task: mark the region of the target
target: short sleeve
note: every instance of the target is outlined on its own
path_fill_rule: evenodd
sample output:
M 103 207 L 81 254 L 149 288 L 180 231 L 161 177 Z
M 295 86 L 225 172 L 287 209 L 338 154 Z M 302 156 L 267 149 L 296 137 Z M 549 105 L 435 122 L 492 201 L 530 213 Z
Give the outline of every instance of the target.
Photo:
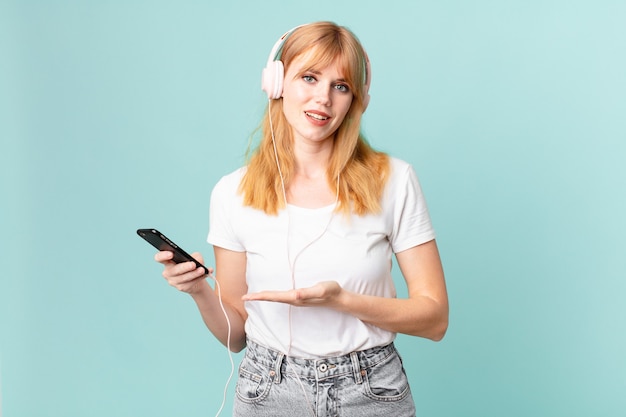
M 241 169 L 231 174 L 221 178 L 212 190 L 210 202 L 209 225 L 209 230 L 207 241 L 212 245 L 234 251 L 241 252 L 245 250 L 242 244 L 237 237 L 234 225 L 238 210 L 241 205 L 238 201 L 242 198 L 237 192 L 241 175 Z
M 392 160 L 392 178 L 390 194 L 386 198 L 391 199 L 390 203 L 393 208 L 393 223 L 390 241 L 394 252 L 397 253 L 434 239 L 435 233 L 431 220 L 424 195 L 416 173 L 411 165 L 398 160 Z

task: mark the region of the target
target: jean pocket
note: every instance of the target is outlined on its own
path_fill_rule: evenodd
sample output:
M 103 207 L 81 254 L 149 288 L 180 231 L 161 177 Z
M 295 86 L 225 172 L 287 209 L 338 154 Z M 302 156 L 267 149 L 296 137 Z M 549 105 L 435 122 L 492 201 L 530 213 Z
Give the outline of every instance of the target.
M 363 383 L 366 396 L 373 400 L 386 402 L 399 401 L 407 397 L 410 393 L 409 383 L 400 357 L 396 354 L 392 354 L 383 361 L 366 370 Z
M 242 401 L 248 403 L 258 403 L 268 396 L 273 378 L 269 372 L 256 368 L 250 360 L 244 359 L 239 368 L 239 377 L 236 386 L 236 396 Z

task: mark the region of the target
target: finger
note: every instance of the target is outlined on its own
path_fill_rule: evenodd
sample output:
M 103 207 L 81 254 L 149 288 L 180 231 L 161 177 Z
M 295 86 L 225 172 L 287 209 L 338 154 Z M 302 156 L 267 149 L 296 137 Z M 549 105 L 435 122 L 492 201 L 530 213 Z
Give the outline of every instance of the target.
M 165 277 L 169 285 L 178 289 L 179 290 L 187 292 L 191 288 L 195 286 L 198 281 L 205 279 L 205 275 L 203 268 L 198 268 L 186 274 Z
M 173 258 L 173 252 L 169 251 L 158 251 L 154 256 L 155 261 L 159 262 L 160 263 L 166 263 L 170 262 Z
M 303 288 L 296 290 L 296 299 L 301 301 L 316 300 L 324 298 L 324 289 L 318 286 Z
M 177 282 L 183 282 L 192 280 L 201 276 L 205 273 L 203 268 L 197 267 L 195 263 L 190 261 L 190 262 L 179 263 L 179 264 L 174 263 L 166 264 L 162 274 L 165 278 L 169 280 L 173 280 Z
M 287 291 L 261 291 L 261 292 L 245 294 L 242 298 L 243 301 L 262 301 L 285 302 L 292 302 L 296 300 L 297 295 L 295 290 L 291 290 Z
M 244 295 L 244 301 L 264 301 L 287 302 L 304 302 L 310 300 L 316 300 L 323 299 L 325 294 L 323 287 L 317 285 L 312 287 L 283 291 L 263 291 L 255 293 L 251 293 Z
M 204 264 L 204 262 L 202 254 L 199 252 L 193 252 L 191 255 L 192 257 L 202 264 Z
M 187 281 L 180 282 L 172 281 L 168 281 L 170 285 L 180 291 L 190 293 L 194 291 L 197 287 L 201 281 L 205 280 L 205 275 L 202 268 L 199 268 L 198 271 L 201 271 L 200 276 Z
M 311 287 L 301 288 L 293 290 L 293 299 L 297 301 L 302 303 L 307 302 L 315 302 L 322 301 L 327 298 L 327 293 L 324 285 L 317 284 Z
M 193 258 L 201 264 L 204 265 L 204 260 L 202 254 L 199 252 L 193 252 L 191 255 Z M 215 279 L 213 275 L 214 271 L 214 268 L 206 266 L 205 267 L 207 268 L 208 272 L 208 276 L 212 278 L 213 279 Z

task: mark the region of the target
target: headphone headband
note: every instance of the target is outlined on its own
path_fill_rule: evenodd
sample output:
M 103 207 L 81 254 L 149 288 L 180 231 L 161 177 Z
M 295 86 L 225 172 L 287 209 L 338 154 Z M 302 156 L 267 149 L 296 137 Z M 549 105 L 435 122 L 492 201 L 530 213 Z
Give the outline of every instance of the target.
M 273 61 L 275 61 L 278 54 L 278 52 L 284 43 L 291 33 L 292 33 L 296 30 L 301 27 L 305 26 L 307 25 L 300 25 L 293 28 L 286 32 L 277 40 L 272 49 L 268 58 L 268 64 Z
M 262 72 L 262 81 L 261 86 L 263 91 L 267 93 L 269 99 L 277 99 L 282 96 L 284 79 L 284 64 L 280 59 L 276 59 L 279 52 L 287 38 L 297 29 L 307 25 L 307 24 L 294 27 L 281 36 L 273 46 L 266 65 Z M 369 93 L 369 89 L 371 81 L 371 66 L 366 50 L 362 48 L 364 54 L 365 66 L 365 80 L 363 88 L 363 112 L 367 108 L 370 98 Z

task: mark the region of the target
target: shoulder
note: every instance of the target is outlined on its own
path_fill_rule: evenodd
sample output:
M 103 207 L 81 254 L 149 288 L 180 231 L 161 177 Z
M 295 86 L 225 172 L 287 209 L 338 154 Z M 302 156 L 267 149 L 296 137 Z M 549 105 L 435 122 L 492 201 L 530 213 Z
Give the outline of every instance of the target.
M 217 190 L 237 190 L 241 181 L 242 177 L 244 176 L 246 171 L 246 167 L 241 167 L 221 177 L 214 187 L 214 191 Z
M 239 187 L 241 180 L 245 173 L 246 169 L 244 166 L 221 177 L 214 186 L 211 195 L 212 204 L 218 201 L 224 202 L 236 200 L 240 196 Z
M 396 157 L 390 156 L 388 157 L 390 166 L 393 172 L 393 170 L 403 171 L 407 169 L 411 168 L 411 165 L 407 162 L 406 161 Z
M 412 165 L 404 160 L 394 157 L 389 156 L 390 178 L 390 183 L 395 184 L 399 182 L 405 182 L 413 177 L 416 177 L 415 171 Z
M 405 196 L 413 195 L 421 199 L 422 188 L 417 174 L 412 164 L 404 160 L 390 156 L 389 160 L 390 167 L 389 178 L 386 187 L 386 198 L 395 201 L 398 199 L 402 200 Z

